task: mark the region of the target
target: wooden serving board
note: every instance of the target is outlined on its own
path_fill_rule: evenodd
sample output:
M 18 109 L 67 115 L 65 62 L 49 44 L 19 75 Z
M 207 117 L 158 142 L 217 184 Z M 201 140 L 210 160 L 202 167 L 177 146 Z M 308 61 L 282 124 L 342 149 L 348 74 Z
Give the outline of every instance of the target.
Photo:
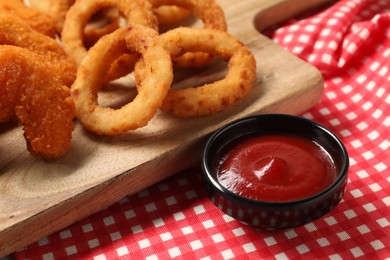
M 229 32 L 249 47 L 257 60 L 257 79 L 253 90 L 245 100 L 232 108 L 215 116 L 193 119 L 179 119 L 159 112 L 146 127 L 118 137 L 107 137 L 97 136 L 84 130 L 80 125 L 76 125 L 73 137 L 71 150 L 61 160 L 51 163 L 34 160 L 26 150 L 22 129 L 11 123 L 0 124 L 0 257 L 7 254 L 71 224 L 114 203 L 127 195 L 135 193 L 199 161 L 201 149 L 205 139 L 209 134 L 232 120 L 258 113 L 282 113 L 297 114 L 306 110 L 318 102 L 323 92 L 323 80 L 318 70 L 290 54 L 257 31 L 254 26 L 254 18 L 259 13 L 287 1 L 283 0 L 247 0 L 243 1 L 219 0 L 218 2 L 224 9 L 228 23 Z M 226 66 L 222 64 L 216 64 L 198 74 L 188 73 L 178 75 L 178 84 L 196 85 L 201 80 L 209 81 L 222 77 Z M 283 8 L 274 13 L 272 22 L 278 21 L 278 14 L 285 18 L 298 10 Z M 125 88 L 117 92 L 126 92 Z M 112 93 L 105 93 L 112 98 Z

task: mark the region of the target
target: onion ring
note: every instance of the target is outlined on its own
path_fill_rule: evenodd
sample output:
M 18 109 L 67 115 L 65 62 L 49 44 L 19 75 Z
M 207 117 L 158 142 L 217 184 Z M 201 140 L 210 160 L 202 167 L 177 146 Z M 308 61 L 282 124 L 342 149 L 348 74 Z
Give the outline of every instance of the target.
M 63 27 L 66 15 L 71 6 L 73 5 L 76 0 L 49 0 L 48 12 L 53 18 L 55 22 L 55 27 L 58 34 L 61 34 Z
M 51 13 L 56 21 L 57 32 L 61 33 L 66 15 L 66 13 L 73 4 L 74 4 L 75 0 L 29 0 L 32 6 L 38 10 L 47 12 Z M 187 17 L 190 13 L 189 11 L 183 8 L 175 6 L 162 6 L 155 9 L 154 12 L 160 25 L 166 25 L 175 23 Z M 91 32 L 92 35 L 97 33 Z M 85 37 L 89 40 L 88 36 Z
M 102 9 L 110 7 L 115 7 L 122 13 L 126 20 L 127 24 L 131 25 L 134 24 L 140 24 L 152 28 L 157 29 L 157 21 L 155 15 L 154 17 L 152 6 L 148 1 L 140 0 L 86 0 L 82 1 L 76 1 L 70 8 L 67 13 L 63 28 L 61 35 L 61 39 L 65 50 L 70 56 L 74 58 L 78 65 L 86 55 L 87 51 L 83 44 L 83 30 L 94 13 Z
M 119 28 L 114 32 L 101 38 L 89 51 L 87 55 L 80 65 L 75 83 L 71 86 L 71 95 L 75 101 L 76 109 L 76 116 L 85 128 L 98 134 L 107 135 L 117 135 L 146 125 L 155 114 L 161 105 L 166 94 L 173 80 L 172 63 L 168 52 L 164 47 L 161 38 L 158 36 L 158 32 L 148 27 L 140 25 L 133 25 L 126 28 Z M 113 109 L 109 107 L 103 107 L 98 105 L 97 96 L 100 88 L 105 79 L 105 74 L 112 62 L 125 52 L 134 52 L 139 53 L 141 57 L 134 70 L 138 75 L 137 87 L 138 93 L 136 97 L 129 103 L 118 109 Z M 145 70 L 140 71 L 138 64 L 142 63 Z
M 189 16 L 191 12 L 190 11 L 182 7 L 174 6 L 163 5 L 154 9 L 154 14 L 156 15 L 159 25 L 170 25 L 178 22 L 184 19 Z
M 119 14 L 117 10 L 111 9 L 106 10 L 102 10 L 98 12 L 91 17 L 91 21 L 85 29 L 83 39 L 84 45 L 88 48 L 92 46 L 100 37 L 104 35 L 112 32 L 119 27 Z M 75 0 L 50 0 L 48 8 L 48 13 L 52 16 L 54 20 L 57 33 L 61 35 L 67 13 L 71 7 L 75 2 Z
M 29 0 L 29 5 L 30 7 L 42 12 L 47 13 L 49 13 L 49 9 L 50 1 L 48 0 Z
M 93 15 L 90 22 L 86 26 L 84 33 L 83 42 L 87 49 L 92 46 L 103 36 L 107 34 L 111 33 L 120 27 L 120 18 L 119 11 L 113 8 L 105 9 L 98 12 Z
M 218 30 L 227 31 L 227 25 L 225 16 L 223 11 L 221 7 L 217 4 L 215 0 L 150 0 L 154 8 L 166 5 L 173 5 L 184 8 L 192 13 L 203 22 L 203 27 L 209 29 L 214 29 Z M 198 68 L 203 66 L 213 61 L 214 59 L 214 55 L 203 53 L 197 51 L 183 54 L 179 56 L 172 56 L 172 60 L 174 64 L 181 67 L 192 68 Z
M 29 152 L 36 158 L 48 161 L 57 159 L 64 155 L 71 145 L 71 138 L 74 127 L 73 122 L 75 111 L 73 102 L 69 95 L 70 89 L 64 85 L 58 77 L 53 72 L 49 64 L 44 62 L 44 58 L 37 54 L 29 50 L 14 46 L 1 45 L 0 50 L 0 122 L 8 121 L 16 117 L 21 125 L 23 125 L 24 135 Z
M 65 85 L 70 86 L 76 78 L 77 64 L 67 55 L 59 43 L 54 39 L 40 33 L 34 30 L 24 21 L 16 16 L 9 14 L 0 14 L 0 45 L 12 45 L 28 49 L 36 53 L 45 58 L 43 62 L 49 63 L 52 69 L 61 79 L 61 80 Z
M 183 28 L 173 29 L 160 36 L 164 39 L 165 48 L 169 51 L 172 56 L 177 56 L 186 51 L 200 51 L 215 54 L 228 62 L 228 72 L 224 79 L 212 83 L 197 87 L 191 87 L 179 89 L 170 89 L 165 99 L 161 108 L 164 111 L 180 117 L 194 117 L 210 115 L 217 113 L 235 104 L 243 98 L 252 89 L 256 76 L 256 63 L 252 54 L 245 46 L 232 36 L 226 32 L 218 30 L 194 28 Z
M 197 17 L 202 20 L 205 28 L 215 29 L 220 30 L 227 31 L 227 26 L 225 16 L 223 11 L 221 7 L 217 4 L 215 0 L 149 0 L 152 4 L 153 8 L 158 8 L 162 6 L 174 6 L 183 8 L 193 13 Z

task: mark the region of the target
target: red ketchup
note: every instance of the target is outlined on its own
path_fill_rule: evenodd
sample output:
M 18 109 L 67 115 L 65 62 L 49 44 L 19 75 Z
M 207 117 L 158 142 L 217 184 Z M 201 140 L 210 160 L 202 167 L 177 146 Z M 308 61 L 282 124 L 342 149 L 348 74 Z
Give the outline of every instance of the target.
M 272 202 L 284 202 L 302 199 L 318 193 L 325 189 L 335 181 L 337 175 L 335 166 L 331 157 L 325 149 L 315 142 L 309 139 L 293 135 L 273 134 L 259 135 L 242 138 L 227 147 L 221 155 L 218 164 L 218 180 L 224 187 L 241 196 L 256 200 Z

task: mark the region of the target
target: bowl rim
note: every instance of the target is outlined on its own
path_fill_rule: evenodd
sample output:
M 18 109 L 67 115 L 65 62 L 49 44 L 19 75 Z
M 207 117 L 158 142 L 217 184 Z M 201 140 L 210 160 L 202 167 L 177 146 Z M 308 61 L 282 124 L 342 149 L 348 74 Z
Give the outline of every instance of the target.
M 233 121 L 220 128 L 210 135 L 203 149 L 201 165 L 204 176 L 206 176 L 208 182 L 220 193 L 228 196 L 238 201 L 250 204 L 254 206 L 292 206 L 312 201 L 324 196 L 340 185 L 343 185 L 343 181 L 348 177 L 349 163 L 349 156 L 345 146 L 337 135 L 332 131 L 318 122 L 299 116 L 287 114 L 258 114 L 250 116 L 244 117 Z M 214 176 L 210 167 L 207 162 L 208 152 L 218 137 L 226 132 L 230 131 L 234 128 L 241 124 L 245 124 L 249 121 L 256 120 L 263 118 L 268 118 L 270 117 L 288 118 L 292 120 L 297 120 L 309 124 L 325 133 L 335 140 L 338 146 L 337 148 L 341 153 L 342 157 L 342 163 L 339 174 L 334 182 L 322 191 L 308 197 L 296 200 L 286 201 L 264 201 L 251 199 L 233 192 L 223 186 Z M 237 135 L 236 138 L 248 135 L 250 133 L 246 133 L 241 135 Z

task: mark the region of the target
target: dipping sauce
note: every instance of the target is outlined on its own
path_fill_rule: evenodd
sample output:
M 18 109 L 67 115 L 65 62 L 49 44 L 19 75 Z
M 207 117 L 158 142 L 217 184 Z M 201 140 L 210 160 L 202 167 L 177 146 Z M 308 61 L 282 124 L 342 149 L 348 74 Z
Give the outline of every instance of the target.
M 241 196 L 256 200 L 272 202 L 284 202 L 302 199 L 309 197 L 318 193 L 325 189 L 334 182 L 337 176 L 337 170 L 331 157 L 325 149 L 315 142 L 309 139 L 293 135 L 275 134 L 267 134 L 263 135 L 255 135 L 240 138 L 224 149 L 220 155 L 217 165 L 217 174 L 218 180 L 224 187 Z

